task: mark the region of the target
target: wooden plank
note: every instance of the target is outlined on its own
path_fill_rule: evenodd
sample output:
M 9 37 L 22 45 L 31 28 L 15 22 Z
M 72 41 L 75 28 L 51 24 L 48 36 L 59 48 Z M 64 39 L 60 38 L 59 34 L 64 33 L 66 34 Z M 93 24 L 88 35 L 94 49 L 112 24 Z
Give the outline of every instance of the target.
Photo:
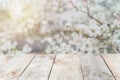
M 0 55 L 0 69 L 2 67 L 11 60 L 14 56 L 12 55 Z
M 55 62 L 53 66 L 53 68 L 51 72 L 51 74 L 49 80 L 83 80 L 81 68 L 79 57 L 77 54 L 60 54 L 56 56 L 56 58 Z
M 34 60 L 33 60 L 29 66 L 19 79 L 20 80 L 48 80 L 49 74 L 50 72 L 54 61 L 55 55 L 49 54 L 45 55 L 47 54 L 39 54 L 41 55 L 37 55 Z
M 23 72 L 28 65 L 35 55 L 31 54 L 32 55 L 26 55 L 28 54 L 24 55 L 20 55 L 16 56 L 9 62 L 3 67 L 0 69 L 0 80 L 17 80 L 17 79 Z
M 114 80 L 114 77 L 112 75 L 104 62 L 104 61 L 101 56 L 97 55 L 88 54 L 86 55 L 80 55 L 80 61 L 82 65 L 83 74 L 84 76 L 84 80 Z
M 111 71 L 114 76 L 116 80 L 120 80 L 120 54 L 105 54 L 107 55 L 102 55 L 103 58 Z

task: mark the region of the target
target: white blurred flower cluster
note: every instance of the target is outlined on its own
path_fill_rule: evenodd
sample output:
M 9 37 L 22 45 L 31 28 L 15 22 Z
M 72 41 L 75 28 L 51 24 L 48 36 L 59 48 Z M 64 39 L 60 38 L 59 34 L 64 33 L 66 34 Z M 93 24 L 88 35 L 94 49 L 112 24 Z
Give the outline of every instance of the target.
M 46 53 L 119 53 L 120 51 L 120 9 L 120 1 L 118 0 L 76 0 L 67 0 L 63 1 L 59 0 L 54 0 L 47 6 L 51 6 L 52 4 L 52 7 L 49 7 L 51 11 L 49 11 L 48 14 L 51 12 L 51 14 L 50 14 L 53 19 L 53 23 L 54 22 L 58 23 L 51 27 L 57 26 L 56 30 L 59 29 L 61 33 L 55 35 L 52 37 L 46 38 L 42 41 L 48 42 L 49 44 L 46 49 Z M 53 13 L 53 17 L 52 15 Z
M 29 32 L 35 32 L 35 30 L 33 31 L 33 29 L 40 28 L 40 27 L 39 23 L 42 18 L 39 18 L 43 16 L 42 11 L 42 7 L 43 9 L 42 5 L 44 5 L 44 1 L 32 0 L 19 0 L 21 1 L 17 0 L 11 0 L 13 1 L 5 0 L 0 0 L 0 17 L 1 15 L 0 20 L 0 52 L 3 53 L 13 53 L 17 52 L 20 53 L 19 49 L 18 51 L 16 47 L 20 45 L 17 45 L 18 42 L 17 38 L 20 39 L 24 36 L 26 39 L 26 35 L 27 37 Z M 31 52 L 32 49 L 31 49 L 29 45 L 26 44 L 25 43 L 21 52 L 22 53 L 27 53 Z M 37 9 L 38 7 L 39 5 L 39 9 Z
M 21 37 L 25 38 L 25 39 L 30 37 L 34 35 L 39 35 L 40 38 L 38 39 L 42 44 L 47 43 L 47 45 L 44 51 L 46 53 L 99 53 L 119 53 L 120 51 L 120 1 L 118 0 L 20 0 L 22 1 L 16 0 L 11 0 L 13 1 L 7 0 L 0 0 L 0 15 L 2 15 L 0 18 L 0 52 L 2 53 L 4 52 L 17 51 L 17 41 L 21 40 Z M 24 44 L 23 48 L 22 49 L 23 52 L 28 53 L 32 51 L 32 49 L 28 44 Z M 17 37 L 15 40 L 15 43 L 13 39 Z M 42 37 L 44 34 L 44 38 Z M 3 39 L 1 38 L 5 38 L 5 40 Z M 44 45 L 39 45 L 42 46 Z
M 0 54 L 9 53 L 10 54 L 23 53 L 27 53 L 31 52 L 32 49 L 31 48 L 29 45 L 25 44 L 23 48 L 21 49 L 23 50 L 19 50 L 17 49 L 18 43 L 14 41 L 14 42 L 11 41 L 7 39 L 3 38 L 1 39 L 0 40 Z

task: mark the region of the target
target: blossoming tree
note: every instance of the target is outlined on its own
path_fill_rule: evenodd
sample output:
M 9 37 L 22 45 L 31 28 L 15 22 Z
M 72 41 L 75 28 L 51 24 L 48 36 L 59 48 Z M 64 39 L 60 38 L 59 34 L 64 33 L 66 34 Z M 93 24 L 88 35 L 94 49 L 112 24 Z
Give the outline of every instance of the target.
M 118 0 L 64 0 L 63 1 L 59 0 L 33 0 L 35 1 L 29 0 L 25 0 L 27 1 L 21 0 L 22 1 L 15 0 L 11 1 L 7 0 L 1 0 L 0 15 L 3 15 L 0 19 L 0 27 L 1 25 L 0 32 L 0 47 L 1 53 L 7 52 L 8 53 L 12 51 L 17 53 L 19 51 L 27 52 L 28 53 L 35 50 L 32 49 L 37 47 L 38 51 L 48 53 L 119 53 L 120 51 L 120 11 L 120 5 L 120 1 Z M 18 42 L 22 40 L 26 40 L 28 44 L 24 44 L 24 45 L 20 51 L 17 46 L 21 44 Z M 35 41 L 39 42 L 39 46 L 35 46 Z M 6 45 L 11 45 L 9 46 L 4 46 Z

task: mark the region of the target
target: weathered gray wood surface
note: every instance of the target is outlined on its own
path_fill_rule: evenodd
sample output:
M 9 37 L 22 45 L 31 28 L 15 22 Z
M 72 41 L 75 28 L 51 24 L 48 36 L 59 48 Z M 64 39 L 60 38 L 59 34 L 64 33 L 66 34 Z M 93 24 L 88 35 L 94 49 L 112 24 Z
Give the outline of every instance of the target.
M 51 68 L 53 64 L 55 56 L 56 55 L 47 55 L 43 54 L 41 55 L 37 55 L 31 63 L 26 70 L 19 79 L 20 80 L 48 80 L 49 74 L 51 70 Z
M 6 55 L 0 56 L 0 80 L 120 80 L 120 55 L 118 54 L 114 54 L 98 55 L 80 54 L 42 54 L 24 54 L 20 55 L 16 55 L 12 56 L 10 55 Z
M 104 59 L 107 65 L 114 76 L 116 80 L 120 80 L 120 54 L 110 54 L 108 55 L 103 55 L 103 59 Z
M 0 58 L 0 68 L 10 61 L 14 56 L 12 55 L 1 55 Z
M 81 66 L 80 62 L 79 55 L 71 54 L 72 55 L 65 54 L 67 55 L 64 54 L 60 54 L 56 56 L 55 62 L 51 72 L 51 75 L 49 80 L 83 80 L 82 71 L 81 70 Z
M 85 55 L 80 55 L 80 61 L 82 65 L 83 74 L 84 76 L 84 80 L 114 80 L 114 78 L 106 65 L 100 55 L 90 55 L 92 54 L 88 55 L 89 54 Z
M 19 76 L 23 73 L 25 69 L 30 62 L 34 56 L 35 55 L 18 55 L 20 56 L 16 56 L 5 65 L 1 68 L 0 69 L 0 80 L 17 80 Z

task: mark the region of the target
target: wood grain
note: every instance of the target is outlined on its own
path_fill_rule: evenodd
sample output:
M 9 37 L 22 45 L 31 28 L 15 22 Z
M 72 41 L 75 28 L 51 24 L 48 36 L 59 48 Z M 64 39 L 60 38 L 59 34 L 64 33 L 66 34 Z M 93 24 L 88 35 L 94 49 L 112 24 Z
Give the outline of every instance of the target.
M 114 80 L 114 78 L 107 67 L 100 55 L 97 55 L 88 54 L 84 55 L 80 55 L 80 61 L 82 65 L 83 74 L 84 76 L 84 80 Z
M 25 55 L 20 55 L 16 56 L 11 60 L 3 67 L 0 69 L 0 80 L 17 80 L 17 79 L 23 72 L 28 65 L 35 55 L 29 54 L 30 55 L 25 54 L 27 55 L 23 54 Z
M 20 80 L 48 80 L 49 75 L 51 70 L 51 66 L 52 67 L 55 56 L 56 55 L 46 54 L 48 55 L 44 54 L 39 54 L 41 55 L 36 55 L 36 56 L 29 66 L 19 79 Z
M 53 68 L 51 72 L 51 74 L 49 80 L 83 80 L 81 68 L 79 57 L 77 54 L 60 54 L 56 56 L 56 58 L 55 62 L 53 66 Z
M 0 55 L 0 69 L 2 67 L 11 60 L 14 56 L 12 55 Z
M 120 80 L 120 54 L 111 54 L 101 55 L 83 54 L 57 54 L 57 56 L 54 54 L 20 54 L 22 55 L 17 55 L 13 56 L 7 55 L 0 56 L 0 80 Z
M 113 74 L 116 80 L 120 80 L 120 54 L 105 54 L 107 55 L 102 55 L 104 60 L 105 60 L 106 63 L 109 68 Z

